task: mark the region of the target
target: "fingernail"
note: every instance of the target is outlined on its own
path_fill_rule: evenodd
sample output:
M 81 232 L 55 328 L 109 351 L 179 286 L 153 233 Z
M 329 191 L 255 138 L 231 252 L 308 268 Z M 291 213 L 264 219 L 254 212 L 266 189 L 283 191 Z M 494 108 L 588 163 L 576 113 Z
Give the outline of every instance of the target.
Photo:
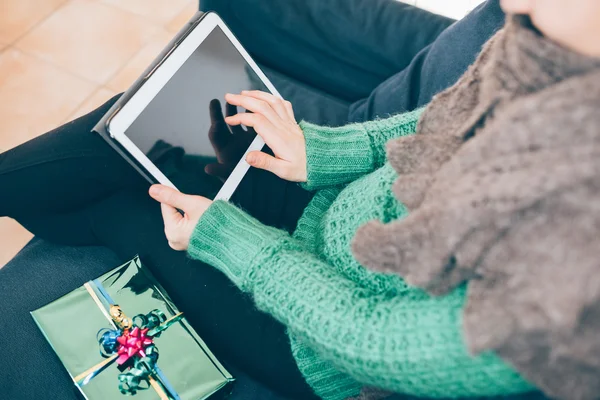
M 249 154 L 249 155 L 246 156 L 246 161 L 248 164 L 252 164 L 254 161 L 254 156 L 253 156 Z

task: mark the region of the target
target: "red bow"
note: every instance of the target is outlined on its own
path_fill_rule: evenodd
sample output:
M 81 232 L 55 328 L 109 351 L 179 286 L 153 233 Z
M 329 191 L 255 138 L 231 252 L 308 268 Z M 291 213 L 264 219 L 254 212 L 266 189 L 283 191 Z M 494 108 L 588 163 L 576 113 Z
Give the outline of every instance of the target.
M 117 342 L 119 343 L 117 364 L 121 365 L 128 361 L 132 357 L 137 355 L 142 358 L 146 356 L 144 349 L 153 343 L 153 340 L 147 336 L 148 328 L 141 329 L 135 326 L 133 329 L 125 329 L 122 335 L 117 338 Z

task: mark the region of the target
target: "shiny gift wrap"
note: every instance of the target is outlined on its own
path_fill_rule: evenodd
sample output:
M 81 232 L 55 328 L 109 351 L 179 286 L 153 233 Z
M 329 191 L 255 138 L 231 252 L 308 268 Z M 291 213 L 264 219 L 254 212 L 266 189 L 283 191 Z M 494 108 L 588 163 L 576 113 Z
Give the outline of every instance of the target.
M 129 398 L 144 400 L 149 399 L 172 399 L 191 400 L 224 398 L 229 391 L 233 378 L 211 353 L 151 274 L 142 266 L 138 257 L 131 261 L 53 302 L 33 312 L 32 316 L 85 398 L 89 400 Z

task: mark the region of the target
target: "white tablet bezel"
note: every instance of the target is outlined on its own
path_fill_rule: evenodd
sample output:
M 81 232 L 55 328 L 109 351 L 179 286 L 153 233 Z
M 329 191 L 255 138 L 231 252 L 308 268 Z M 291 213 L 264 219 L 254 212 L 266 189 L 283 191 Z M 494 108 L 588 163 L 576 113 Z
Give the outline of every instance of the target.
M 108 122 L 107 129 L 111 137 L 117 141 L 133 157 L 160 183 L 179 190 L 125 134 L 126 131 L 148 105 L 215 28 L 220 28 L 260 79 L 273 95 L 281 98 L 280 94 L 217 14 L 209 13 L 204 18 L 182 41 L 174 46 L 170 53 L 160 66 L 154 70 L 137 91 Z M 232 172 L 214 199 L 229 200 L 250 167 L 246 160 L 247 152 L 261 150 L 265 143 L 258 134 Z

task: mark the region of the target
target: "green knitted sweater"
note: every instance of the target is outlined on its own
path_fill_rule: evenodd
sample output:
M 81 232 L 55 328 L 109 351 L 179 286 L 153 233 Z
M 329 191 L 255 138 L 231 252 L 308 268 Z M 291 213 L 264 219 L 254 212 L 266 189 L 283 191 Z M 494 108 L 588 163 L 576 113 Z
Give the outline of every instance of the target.
M 306 139 L 308 180 L 305 188 L 318 191 L 304 212 L 293 235 L 264 225 L 234 206 L 224 201 L 215 201 L 202 217 L 190 241 L 189 255 L 221 269 L 241 290 L 252 294 L 258 308 L 271 314 L 287 326 L 294 356 L 307 381 L 322 399 L 343 399 L 358 394 L 362 386 L 366 385 L 423 397 L 457 397 L 502 395 L 532 390 L 531 386 L 494 354 L 469 355 L 462 339 L 461 317 L 465 299 L 465 285 L 445 297 L 432 297 L 420 289 L 407 285 L 400 277 L 373 273 L 360 266 L 351 253 L 350 243 L 359 226 L 374 218 L 387 222 L 407 216 L 407 209 L 395 199 L 391 189 L 397 173 L 385 162 L 385 143 L 393 138 L 414 133 L 421 110 L 385 119 L 337 128 L 327 128 L 301 122 Z

